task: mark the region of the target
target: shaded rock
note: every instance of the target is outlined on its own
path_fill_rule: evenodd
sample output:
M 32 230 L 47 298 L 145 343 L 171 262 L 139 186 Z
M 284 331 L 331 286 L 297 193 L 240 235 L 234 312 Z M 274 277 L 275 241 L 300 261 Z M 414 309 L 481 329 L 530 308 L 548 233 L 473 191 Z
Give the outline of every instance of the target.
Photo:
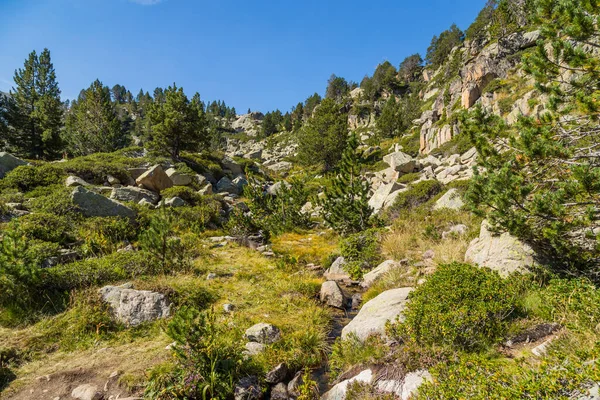
M 288 366 L 284 363 L 280 363 L 267 373 L 265 377 L 265 381 L 271 385 L 279 383 L 284 381 L 288 377 L 289 371 Z
M 176 196 L 176 197 L 169 198 L 164 201 L 164 205 L 168 207 L 181 207 L 186 205 L 186 202 L 182 199 L 181 198 Z
M 267 168 L 275 172 L 279 172 L 280 173 L 289 171 L 292 167 L 292 163 L 285 161 L 281 161 L 267 166 Z
M 136 181 L 137 184 L 142 186 L 147 189 L 159 193 L 163 190 L 172 187 L 173 183 L 169 177 L 164 171 L 160 165 L 155 165 L 149 169 L 137 178 Z
M 135 180 L 147 171 L 147 168 L 140 167 L 138 168 L 128 168 L 127 170 L 132 178 L 134 180 Z
M 237 176 L 232 182 L 237 188 L 238 192 L 236 193 L 242 193 L 244 188 L 244 187 L 248 185 L 248 182 L 246 178 L 242 176 Z
M 145 207 L 151 208 L 152 209 L 156 208 L 155 204 L 154 204 L 146 199 L 143 199 L 138 202 L 138 205 Z
M 416 165 L 416 161 L 409 155 L 400 151 L 396 151 L 398 152 L 391 153 L 383 157 L 383 161 L 387 163 L 390 167 L 401 173 L 409 173 L 413 171 Z
M 273 400 L 285 400 L 289 399 L 288 391 L 287 389 L 287 385 L 284 383 L 278 383 L 278 384 L 274 386 L 271 390 L 270 399 Z
M 193 177 L 189 175 L 181 173 L 174 168 L 170 168 L 165 171 L 166 175 L 170 178 L 174 186 L 186 186 L 191 184 L 193 179 Z
M 27 165 L 29 164 L 25 161 L 10 154 L 6 152 L 0 152 L 0 178 L 2 178 L 8 173 L 19 166 Z
M 303 377 L 303 373 L 302 371 L 298 371 L 294 376 L 294 378 L 288 383 L 287 390 L 289 396 L 293 399 L 295 399 L 300 396 L 300 389 L 299 389 L 304 383 Z
M 382 276 L 397 268 L 399 268 L 405 264 L 403 262 L 399 262 L 392 260 L 386 260 L 380 264 L 374 269 L 364 275 L 361 284 L 362 288 L 368 288 L 378 279 Z
M 348 303 L 348 300 L 339 286 L 335 281 L 331 280 L 323 283 L 320 290 L 320 301 L 324 303 L 329 306 L 342 309 L 345 309 Z
M 103 399 L 103 394 L 99 391 L 97 386 L 89 384 L 85 384 L 77 387 L 72 391 L 71 396 L 72 398 L 80 400 L 99 400 Z
M 235 387 L 234 392 L 234 396 L 235 400 L 258 400 L 262 398 L 262 391 L 258 382 L 258 378 L 254 376 L 245 377 L 240 380 Z
M 435 202 L 434 209 L 447 208 L 457 210 L 463 207 L 464 203 L 457 189 L 451 188 L 441 197 Z
M 112 217 L 110 216 L 135 218 L 136 214 L 135 211 L 127 207 L 116 201 L 90 191 L 82 187 L 76 187 L 71 194 L 71 198 L 73 202 L 84 216 L 89 217 Z
M 231 158 L 227 156 L 226 156 L 221 160 L 221 164 L 222 164 L 224 169 L 229 171 L 234 175 L 239 175 L 243 174 L 244 171 L 243 171 L 241 166 Z
M 281 191 L 284 186 L 288 188 L 292 187 L 291 186 L 288 182 L 284 181 L 279 181 L 271 185 L 267 188 L 267 193 L 271 195 L 276 196 Z
M 246 330 L 245 336 L 249 341 L 254 342 L 265 344 L 271 344 L 277 342 L 281 337 L 281 333 L 279 329 L 272 324 L 262 323 L 258 323 L 251 327 Z
M 102 298 L 110 307 L 115 319 L 129 326 L 135 326 L 145 322 L 168 317 L 170 314 L 170 304 L 167 298 L 162 294 L 149 291 L 134 290 L 128 285 L 122 286 L 106 286 L 98 290 Z
M 338 257 L 327 270 L 324 274 L 324 276 L 327 280 L 338 281 L 344 281 L 351 280 L 350 274 L 343 269 L 346 263 L 344 257 Z
M 481 227 L 480 236 L 470 243 L 465 255 L 465 261 L 488 267 L 499 272 L 501 275 L 506 276 L 513 272 L 527 272 L 528 267 L 536 265 L 536 255 L 533 249 L 528 245 L 506 232 L 501 234 L 494 234 L 490 231 L 487 221 L 483 221 Z
M 350 334 L 354 334 L 359 340 L 365 340 L 370 334 L 378 334 L 383 335 L 385 332 L 385 325 L 387 321 L 398 319 L 402 322 L 404 318 L 402 313 L 406 306 L 409 293 L 414 289 L 412 288 L 398 288 L 386 291 L 364 304 L 355 318 L 346 326 L 342 329 L 342 339 L 347 338 Z
M 138 203 L 142 200 L 146 200 L 148 202 L 152 204 L 157 204 L 159 200 L 159 195 L 151 191 L 142 188 L 134 187 L 122 187 L 118 188 L 113 188 L 109 198 L 120 201 L 125 202 L 134 202 Z
M 233 304 L 227 303 L 223 305 L 223 310 L 226 312 L 230 313 L 234 311 L 235 310 L 235 306 Z
M 504 346 L 511 347 L 517 344 L 524 343 L 535 342 L 552 334 L 559 330 L 561 327 L 561 325 L 556 323 L 542 323 L 526 330 L 514 336 L 508 340 Z
M 68 187 L 77 187 L 81 186 L 86 187 L 91 186 L 90 184 L 86 182 L 82 179 L 76 176 L 70 176 L 66 178 L 65 182 L 65 186 Z
M 238 186 L 233 183 L 228 177 L 222 177 L 218 182 L 216 186 L 218 192 L 222 193 L 223 192 L 238 194 L 239 194 L 239 190 Z

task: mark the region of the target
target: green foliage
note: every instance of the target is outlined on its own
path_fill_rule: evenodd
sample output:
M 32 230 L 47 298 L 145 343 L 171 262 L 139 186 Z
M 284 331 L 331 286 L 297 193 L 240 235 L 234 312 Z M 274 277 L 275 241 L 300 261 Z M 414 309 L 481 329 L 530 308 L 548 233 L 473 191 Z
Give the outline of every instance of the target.
M 250 200 L 249 207 L 256 224 L 261 226 L 267 231 L 276 234 L 292 230 L 309 228 L 311 223 L 309 215 L 300 211 L 308 199 L 308 193 L 303 181 L 294 179 L 289 182 L 282 181 L 280 186 L 275 194 L 268 193 L 258 181 L 251 179 L 250 184 L 244 188 L 244 195 Z
M 63 138 L 66 143 L 70 153 L 78 156 L 101 152 L 110 152 L 126 146 L 129 140 L 122 128 L 115 106 L 111 100 L 109 87 L 103 85 L 99 80 L 95 80 L 88 89 L 82 91 L 77 99 L 71 102 L 71 108 L 66 116 L 65 127 Z
M 323 217 L 326 223 L 342 235 L 346 235 L 362 231 L 368 228 L 371 224 L 372 209 L 368 203 L 369 183 L 361 174 L 361 167 L 364 162 L 362 154 L 357 152 L 359 143 L 355 133 L 349 137 L 347 147 L 343 154 L 337 173 L 332 180 L 332 187 L 324 189 L 324 199 L 317 199 L 318 204 L 323 207 Z
M 30 239 L 36 239 L 44 241 L 65 244 L 74 241 L 74 228 L 71 222 L 67 217 L 46 213 L 33 213 L 23 216 L 11 223 L 11 227 L 16 229 L 18 226 L 24 236 Z
M 281 111 L 277 110 L 273 112 L 267 112 L 264 117 L 262 122 L 261 129 L 261 136 L 265 138 L 270 136 L 276 133 L 280 130 L 280 125 L 283 121 L 283 116 Z
M 14 79 L 16 86 L 15 91 L 10 93 L 5 113 L 7 133 L 5 137 L 9 150 L 28 158 L 49 159 L 56 158 L 60 154 L 61 143 L 59 134 L 62 122 L 63 110 L 56 75 L 48 49 L 44 49 L 42 53 L 38 56 L 35 51 L 31 52 L 22 69 L 15 71 Z
M 392 218 L 404 210 L 411 210 L 426 202 L 442 191 L 443 185 L 436 180 L 426 180 L 411 184 L 407 190 L 399 193 L 395 200 L 393 205 L 387 210 L 388 215 L 392 217 Z
M 326 91 L 325 98 L 332 99 L 337 102 L 340 102 L 348 95 L 350 90 L 350 85 L 343 77 L 338 77 L 334 74 L 332 74 L 328 81 Z
M 175 197 L 179 197 L 188 203 L 188 204 L 195 205 L 199 204 L 202 200 L 202 195 L 199 194 L 191 188 L 186 186 L 173 186 L 173 187 L 165 189 L 161 192 L 161 196 L 165 199 Z
M 153 214 L 146 229 L 139 235 L 139 244 L 141 248 L 149 253 L 159 265 L 159 270 L 163 273 L 173 272 L 187 268 L 190 262 L 188 251 L 181 239 L 175 235 L 176 222 L 175 215 L 171 210 L 165 207 L 160 207 L 159 211 Z
M 33 197 L 29 200 L 28 207 L 32 212 L 51 214 L 58 216 L 68 216 L 72 221 L 81 217 L 77 212 L 77 206 L 74 205 L 70 196 L 72 189 L 63 187 L 65 185 L 61 183 L 49 186 L 39 186 L 35 189 L 29 192 L 27 195 Z
M 403 133 L 411 127 L 414 119 L 418 118 L 421 112 L 421 102 L 417 94 L 411 93 L 397 99 L 393 96 L 390 97 L 385 104 L 377 120 L 377 127 L 379 134 L 383 137 L 392 137 Z
M 0 182 L 0 185 L 4 188 L 16 188 L 23 192 L 27 192 L 41 186 L 48 186 L 54 184 L 62 183 L 65 178 L 63 170 L 59 167 L 52 164 L 42 164 L 38 166 L 32 165 L 21 166 L 9 172 Z
M 359 366 L 365 366 L 376 364 L 384 360 L 388 352 L 385 342 L 380 336 L 374 335 L 369 336 L 366 340 L 360 340 L 355 334 L 350 334 L 346 339 L 342 340 L 339 338 L 334 342 L 329 360 L 329 364 L 331 376 L 331 380 L 335 380 L 340 375 L 352 367 Z
M 454 23 L 449 29 L 443 32 L 439 36 L 434 36 L 428 49 L 427 48 L 426 60 L 433 68 L 437 68 L 445 62 L 452 49 L 462 43 L 464 38 L 464 34 Z
M 164 90 L 165 102 L 154 102 L 147 115 L 151 125 L 151 147 L 157 151 L 166 152 L 174 159 L 178 159 L 180 152 L 184 150 L 197 151 L 208 145 L 210 139 L 207 130 L 207 124 L 204 109 L 198 94 L 190 101 L 184 93 L 182 87 L 178 88 L 175 84 Z
M 347 115 L 342 109 L 340 105 L 331 99 L 325 99 L 316 110 L 313 117 L 307 122 L 299 133 L 299 142 L 298 155 L 301 161 L 306 165 L 320 165 L 326 170 L 330 170 L 337 165 L 341 157 L 346 144 L 348 134 L 347 127 Z
M 507 331 L 511 319 L 516 317 L 518 306 L 518 290 L 507 281 L 502 278 L 494 271 L 465 264 L 454 263 L 439 266 L 435 273 L 428 278 L 425 283 L 417 287 L 410 295 L 410 301 L 404 313 L 405 322 L 389 325 L 389 332 L 392 336 L 406 340 L 411 340 L 423 345 L 439 345 L 466 351 L 481 350 L 496 343 Z
M 420 54 L 417 53 L 407 57 L 401 62 L 399 66 L 398 73 L 399 77 L 405 81 L 403 82 L 412 82 L 417 81 L 422 79 L 423 61 Z
M 83 241 L 82 248 L 84 255 L 91 256 L 98 256 L 112 253 L 136 237 L 136 229 L 127 218 L 113 217 L 94 217 L 85 219 L 79 227 L 78 237 Z
M 244 372 L 243 368 L 242 355 L 243 346 L 239 339 L 231 334 L 233 330 L 225 324 L 218 323 L 215 312 L 199 312 L 191 308 L 184 307 L 174 316 L 167 329 L 167 333 L 175 342 L 173 349 L 175 365 L 167 368 L 163 367 L 151 372 L 145 394 L 148 398 L 175 399 L 187 398 L 206 399 L 227 399 L 232 396 L 234 385 L 240 375 Z
M 402 86 L 397 77 L 397 70 L 390 62 L 386 61 L 377 66 L 372 78 L 365 76 L 360 85 L 363 90 L 363 96 L 370 101 L 376 101 L 381 97 L 384 91 L 391 94 L 399 92 Z
M 365 271 L 371 269 L 377 265 L 381 260 L 379 245 L 379 231 L 375 229 L 370 229 L 363 232 L 352 234 L 342 239 L 340 245 L 341 254 L 344 258 L 346 262 L 345 269 L 349 272 L 353 279 L 360 279 Z

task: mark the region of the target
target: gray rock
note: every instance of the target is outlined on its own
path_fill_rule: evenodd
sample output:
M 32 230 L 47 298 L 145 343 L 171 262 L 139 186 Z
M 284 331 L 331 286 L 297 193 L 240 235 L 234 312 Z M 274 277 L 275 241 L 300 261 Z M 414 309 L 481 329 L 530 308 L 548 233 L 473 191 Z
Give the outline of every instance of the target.
M 594 383 L 587 391 L 585 395 L 578 397 L 577 400 L 600 400 L 600 383 Z
M 264 344 L 271 344 L 276 342 L 280 340 L 281 336 L 281 332 L 278 328 L 271 324 L 263 323 L 258 323 L 251 327 L 246 330 L 245 336 L 249 341 Z
M 390 167 L 401 173 L 409 173 L 413 171 L 416 165 L 416 161 L 412 157 L 407 154 L 400 151 L 396 151 L 398 152 L 391 153 L 383 157 L 383 161 L 387 163 Z
M 290 398 L 288 394 L 287 385 L 284 383 L 278 383 L 278 384 L 274 386 L 271 390 L 270 399 L 273 400 L 287 400 Z
M 464 203 L 456 188 L 452 188 L 447 191 L 440 199 L 438 199 L 434 206 L 434 209 L 438 209 L 447 208 L 457 210 L 463 207 Z
M 392 205 L 397 195 L 406 189 L 404 186 L 394 181 L 387 184 L 381 185 L 375 192 L 368 202 L 369 206 L 373 208 L 373 212 L 376 214 L 380 212 L 388 207 Z
M 467 226 L 463 224 L 456 224 L 458 225 L 453 225 L 448 231 L 444 231 L 442 234 L 442 238 L 445 239 L 449 237 L 456 236 L 462 236 L 466 234 L 468 230 Z
M 348 388 L 350 384 L 356 382 L 360 383 L 371 384 L 373 380 L 373 374 L 372 370 L 368 369 L 361 372 L 357 375 L 352 378 L 343 381 L 339 383 L 334 386 L 327 392 L 321 396 L 321 400 L 345 400 L 347 395 Z
M 142 186 L 147 189 L 159 193 L 163 190 L 169 188 L 173 186 L 173 182 L 169 177 L 164 171 L 160 165 L 155 165 L 149 169 L 137 178 L 136 181 L 137 184 Z
M 291 185 L 288 182 L 284 181 L 279 181 L 271 185 L 267 188 L 267 193 L 271 195 L 276 196 L 281 191 L 283 186 L 290 188 Z
M 266 382 L 272 385 L 277 384 L 284 381 L 288 377 L 289 371 L 288 366 L 284 363 L 280 363 L 268 372 L 265 377 Z
M 136 290 L 130 288 L 130 285 L 122 286 L 106 286 L 100 289 L 99 292 L 103 300 L 108 304 L 115 319 L 129 326 L 135 326 L 145 322 L 168 317 L 170 314 L 170 303 L 164 295 L 156 292 Z
M 298 371 L 294 376 L 294 378 L 288 383 L 287 390 L 288 394 L 290 398 L 294 399 L 298 398 L 301 395 L 300 390 L 300 385 L 301 387 L 304 383 L 303 376 L 304 375 L 302 371 Z
M 420 370 L 408 373 L 404 378 L 404 380 L 400 397 L 403 400 L 408 400 L 418 389 L 422 384 L 428 381 L 432 381 L 432 377 L 430 373 L 426 370 Z
M 259 384 L 257 377 L 253 376 L 248 376 L 250 377 L 245 377 L 240 380 L 235 387 L 234 392 L 234 400 L 257 400 L 262 399 L 262 391 Z
M 109 185 L 116 185 L 121 184 L 120 180 L 115 177 L 111 175 L 107 175 L 107 181 Z
M 228 313 L 230 313 L 234 311 L 235 310 L 235 306 L 233 304 L 227 303 L 223 305 L 223 310 Z
M 470 243 L 465 255 L 465 261 L 487 267 L 497 271 L 502 275 L 506 276 L 513 272 L 527 272 L 528 268 L 537 264 L 535 251 L 528 245 L 506 232 L 498 235 L 494 234 L 490 231 L 487 221 L 483 221 L 481 227 L 480 236 Z
M 182 199 L 181 198 L 176 196 L 176 197 L 169 198 L 164 201 L 164 205 L 167 207 L 181 207 L 186 205 L 186 202 Z
M 322 284 L 320 291 L 320 301 L 329 306 L 341 309 L 345 309 L 348 303 L 348 300 L 344 294 L 342 290 L 336 282 L 332 280 L 333 281 L 327 281 Z
M 216 186 L 217 188 L 217 192 L 221 193 L 224 192 L 230 193 L 239 194 L 239 190 L 238 186 L 233 183 L 228 177 L 222 177 L 218 182 Z
M 221 160 L 221 164 L 222 164 L 224 169 L 229 171 L 234 175 L 239 175 L 243 174 L 244 171 L 243 171 L 241 166 L 231 158 L 227 156 L 226 156 Z
M 242 176 L 238 176 L 231 182 L 237 187 L 238 191 L 237 193 L 242 193 L 244 188 L 244 187 L 248 185 L 248 182 L 246 178 Z
M 217 274 L 215 273 L 208 273 L 206 279 L 209 280 L 213 280 L 217 278 Z
M 189 175 L 181 173 L 174 168 L 170 168 L 165 171 L 166 175 L 170 178 L 174 186 L 186 186 L 191 184 L 193 179 L 193 177 Z
M 204 196 L 213 194 L 213 188 L 211 184 L 209 183 L 208 182 L 205 186 L 200 189 L 197 193 Z
M 146 199 L 143 199 L 138 202 L 138 205 L 145 207 L 151 208 L 152 209 L 156 208 L 155 204 L 154 204 Z
M 247 355 L 251 356 L 256 355 L 263 352 L 265 348 L 265 345 L 260 343 L 254 342 L 249 342 L 245 344 L 245 348 L 244 353 Z
M 268 170 L 269 169 L 275 172 L 276 172 L 280 173 L 289 171 L 292 167 L 292 163 L 285 161 L 281 161 L 267 166 Z
M 86 182 L 82 179 L 76 176 L 70 176 L 66 178 L 65 182 L 65 186 L 68 187 L 80 187 L 78 186 L 86 187 L 91 186 L 90 184 Z
M 2 178 L 8 173 L 19 166 L 28 165 L 27 162 L 12 155 L 6 152 L 0 152 L 0 178 Z
M 71 396 L 72 398 L 80 400 L 100 400 L 104 398 L 103 394 L 99 391 L 97 386 L 89 384 L 85 384 L 77 387 L 72 391 Z
M 350 274 L 343 269 L 346 263 L 344 257 L 338 257 L 327 270 L 324 274 L 324 276 L 327 280 L 338 281 L 347 281 L 351 280 Z
M 147 171 L 147 168 L 139 167 L 141 168 L 128 168 L 127 170 L 132 178 L 134 180 L 135 180 Z
M 133 219 L 136 215 L 135 211 L 127 207 L 116 201 L 90 191 L 82 187 L 76 187 L 71 194 L 72 201 L 76 205 L 84 216 L 89 217 L 109 217 L 113 216 L 120 217 L 127 217 Z
M 364 275 L 361 284 L 362 288 L 369 288 L 377 279 L 395 269 L 402 267 L 403 263 L 392 260 L 386 260 L 380 264 L 374 269 Z
M 356 317 L 346 326 L 342 329 L 342 339 L 346 339 L 350 334 L 354 334 L 361 341 L 365 340 L 369 335 L 374 334 L 384 335 L 386 322 L 397 318 L 402 322 L 404 318 L 402 313 L 406 306 L 409 293 L 414 289 L 412 288 L 398 288 L 386 291 L 364 304 Z
M 151 191 L 142 188 L 134 187 L 127 187 L 113 188 L 110 197 L 111 199 L 124 202 L 134 202 L 138 203 L 142 200 L 146 200 L 148 202 L 152 204 L 157 204 L 159 200 L 159 195 Z

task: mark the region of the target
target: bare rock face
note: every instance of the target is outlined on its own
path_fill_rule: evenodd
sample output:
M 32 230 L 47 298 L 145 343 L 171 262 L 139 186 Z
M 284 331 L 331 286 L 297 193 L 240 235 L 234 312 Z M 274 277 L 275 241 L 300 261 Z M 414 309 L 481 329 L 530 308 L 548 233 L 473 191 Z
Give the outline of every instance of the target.
M 416 162 L 411 156 L 400 151 L 396 151 L 383 157 L 383 161 L 387 163 L 390 167 L 401 173 L 408 173 L 413 172 L 416 165 Z
M 121 286 L 106 286 L 98 290 L 102 298 L 110 307 L 114 317 L 118 321 L 130 326 L 135 326 L 145 322 L 168 317 L 170 314 L 170 303 L 164 295 L 159 293 L 149 291 L 135 290 L 129 285 Z
M 8 173 L 19 166 L 28 165 L 27 162 L 12 155 L 6 152 L 0 152 L 0 179 L 4 177 Z
M 149 169 L 141 175 L 136 179 L 136 183 L 143 186 L 146 189 L 159 193 L 163 190 L 169 188 L 173 186 L 173 182 L 165 172 L 160 165 L 155 165 Z
M 397 319 L 403 320 L 403 311 L 407 304 L 409 294 L 414 288 L 399 288 L 386 291 L 364 304 L 356 317 L 347 325 L 343 328 L 341 338 L 345 339 L 352 334 L 356 336 L 359 340 L 364 341 L 370 334 L 384 334 L 386 322 Z
M 71 196 L 73 202 L 79 209 L 84 216 L 89 217 L 122 217 L 135 218 L 136 214 L 135 211 L 114 200 L 108 198 L 104 196 L 90 191 L 80 186 L 75 188 L 72 193 Z
M 397 196 L 402 192 L 406 190 L 406 187 L 403 185 L 393 181 L 387 184 L 381 185 L 375 192 L 369 200 L 368 205 L 373 208 L 373 213 L 377 214 L 391 206 L 394 202 Z
M 506 232 L 498 235 L 491 232 L 487 221 L 483 221 L 479 238 L 474 239 L 470 244 L 465 255 L 465 261 L 469 262 L 498 271 L 501 275 L 506 276 L 513 272 L 527 272 L 529 267 L 536 265 L 536 252 L 528 245 Z

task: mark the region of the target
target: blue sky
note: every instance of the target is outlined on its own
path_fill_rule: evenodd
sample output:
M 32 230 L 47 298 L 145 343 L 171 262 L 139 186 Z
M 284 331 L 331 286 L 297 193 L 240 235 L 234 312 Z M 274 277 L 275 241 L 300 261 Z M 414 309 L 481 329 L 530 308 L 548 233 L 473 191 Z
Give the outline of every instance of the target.
M 7 91 L 11 87 L 14 70 L 21 66 L 30 50 L 50 49 L 64 98 L 73 98 L 98 77 L 106 85 L 122 84 L 135 94 L 142 88 L 151 92 L 158 86 L 164 87 L 176 82 L 190 96 L 198 90 L 204 100 L 223 99 L 240 113 L 248 109 L 266 111 L 278 108 L 284 112 L 316 91 L 323 94 L 327 80 L 332 73 L 358 82 L 381 62 L 387 60 L 397 66 L 405 57 L 416 52 L 424 54 L 432 36 L 449 27 L 453 21 L 465 30 L 483 6 L 485 0 L 412 0 L 408 1 L 308 0 L 301 1 L 155 0 L 0 0 L 0 90 Z

